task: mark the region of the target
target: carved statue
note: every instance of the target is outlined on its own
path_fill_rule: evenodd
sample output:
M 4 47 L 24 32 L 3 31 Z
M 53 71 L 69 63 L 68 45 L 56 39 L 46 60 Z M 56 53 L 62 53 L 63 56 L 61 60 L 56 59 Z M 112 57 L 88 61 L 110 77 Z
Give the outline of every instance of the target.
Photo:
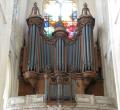
M 91 15 L 89 8 L 87 7 L 87 3 L 84 3 L 83 7 L 84 5 L 84 8 L 82 10 L 82 15 L 81 13 L 82 17 L 84 15 Z
M 39 9 L 36 2 L 35 2 L 31 12 L 30 16 L 41 16 L 39 10 Z

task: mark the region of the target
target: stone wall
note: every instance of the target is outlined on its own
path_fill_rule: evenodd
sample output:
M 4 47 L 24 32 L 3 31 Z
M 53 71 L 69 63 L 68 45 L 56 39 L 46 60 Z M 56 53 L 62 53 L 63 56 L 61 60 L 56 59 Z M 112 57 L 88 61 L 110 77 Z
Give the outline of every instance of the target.
M 0 72 L 0 110 L 2 110 L 3 102 L 3 97 L 4 99 L 3 95 L 5 87 L 5 83 L 7 72 L 7 65 L 8 57 L 10 41 L 11 29 L 12 16 L 13 12 L 13 0 L 10 0 L 6 2 L 6 0 L 0 0 L 0 69 L 1 67 Z
M 85 95 L 76 95 L 76 103 L 72 104 L 68 106 L 63 104 L 64 105 L 59 104 L 54 105 L 50 106 L 51 105 L 46 105 L 44 97 L 44 95 L 40 94 L 42 95 L 28 95 L 24 97 L 23 96 L 19 97 L 15 97 L 11 98 L 8 100 L 8 104 L 6 110 L 116 110 L 118 109 L 114 107 L 113 103 L 111 98 L 101 96 Z
M 105 96 L 107 96 L 113 98 L 114 102 L 114 103 L 117 107 L 117 100 L 116 89 L 118 88 L 116 83 L 114 82 L 116 81 L 115 78 L 116 72 L 114 66 L 114 57 L 113 55 L 114 51 L 112 51 L 116 48 L 115 46 L 113 50 L 112 48 L 113 42 L 113 40 L 111 40 L 111 32 L 110 27 L 111 23 L 110 19 L 110 15 L 112 12 L 114 10 L 113 14 L 114 13 L 116 12 L 115 9 L 111 9 L 113 10 L 109 12 L 109 11 L 112 7 L 111 6 L 109 10 L 109 6 L 110 6 L 108 1 L 110 0 L 96 0 L 96 19 L 97 35 L 98 39 L 100 43 L 102 60 L 102 68 L 104 83 L 104 92 Z M 117 41 L 118 41 L 118 39 L 114 39 Z M 112 37 L 116 38 L 113 36 L 112 36 Z M 116 60 L 119 61 L 119 60 L 120 59 Z M 114 0 L 113 2 L 115 2 Z M 117 53 L 116 54 L 117 56 Z
M 0 68 L 1 66 L 0 75 L 1 75 L 0 78 L 0 110 L 3 110 L 3 102 L 4 104 L 5 105 L 8 98 L 12 96 L 17 96 L 18 92 L 17 92 L 18 87 L 18 83 L 19 65 L 19 61 L 20 49 L 23 43 L 23 39 L 24 33 L 26 26 L 25 28 L 26 20 L 26 8 L 27 0 L 26 1 L 22 0 L 8 0 L 10 1 L 4 0 L 0 0 Z
M 108 5 L 109 21 L 109 33 L 110 31 L 109 35 L 111 44 L 111 48 L 113 60 L 114 73 L 115 79 L 116 90 L 117 94 L 116 93 L 117 97 L 117 99 L 116 97 L 117 101 L 119 110 L 120 108 L 120 4 L 119 6 L 120 2 L 119 0 L 112 1 L 114 0 L 107 0 Z

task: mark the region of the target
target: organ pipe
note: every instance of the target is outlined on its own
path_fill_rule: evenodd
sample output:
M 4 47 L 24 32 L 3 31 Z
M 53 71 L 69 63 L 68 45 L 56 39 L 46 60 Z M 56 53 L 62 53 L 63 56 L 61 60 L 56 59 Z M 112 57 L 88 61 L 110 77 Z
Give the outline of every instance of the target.
M 44 27 L 43 29 L 44 20 L 41 16 L 35 15 L 36 16 L 31 16 L 27 19 L 28 29 L 28 40 L 24 43 L 28 45 L 27 46 L 25 45 L 23 53 L 23 57 L 24 63 L 22 71 L 24 74 L 29 73 L 29 76 L 37 78 L 41 77 L 40 74 L 45 75 L 44 79 L 45 81 L 45 88 L 46 100 L 50 94 L 52 98 L 56 97 L 61 100 L 61 97 L 66 97 L 70 96 L 70 94 L 66 94 L 70 91 L 71 91 L 71 97 L 75 96 L 76 92 L 77 85 L 76 83 L 78 79 L 80 84 L 83 84 L 86 73 L 90 73 L 92 78 L 97 77 L 91 73 L 96 73 L 96 69 L 98 72 L 98 66 L 96 66 L 95 61 L 96 63 L 95 59 L 98 59 L 98 55 L 97 50 L 95 53 L 94 50 L 93 32 L 95 21 L 95 20 L 90 13 L 89 9 L 88 9 L 86 4 L 85 4 L 81 15 L 78 19 L 77 32 L 76 36 L 72 39 L 68 39 L 68 33 L 63 25 L 61 20 L 57 22 L 60 24 L 58 26 L 56 22 L 55 30 L 52 35 L 52 37 L 50 40 L 44 33 Z M 69 83 L 70 81 L 70 84 L 66 83 L 65 81 L 65 76 L 67 79 Z M 51 85 L 53 84 L 54 81 L 55 84 L 56 85 Z M 26 70 L 26 67 L 28 67 L 28 70 Z M 49 88 L 53 88 L 50 91 Z M 76 76 L 79 74 L 81 76 Z M 52 78 L 54 75 L 53 80 Z M 85 90 L 80 90 L 83 91 Z
M 95 20 L 90 13 L 89 9 L 87 8 L 87 4 L 84 4 L 84 7 L 82 11 L 83 12 L 79 19 L 78 20 L 78 26 L 79 32 L 82 32 L 81 39 L 81 51 L 82 49 L 81 57 L 82 61 L 81 59 L 82 66 L 81 64 L 82 68 L 82 72 L 90 72 L 95 71 L 95 64 L 94 51 L 94 47 L 93 34 L 93 30 L 95 22 Z

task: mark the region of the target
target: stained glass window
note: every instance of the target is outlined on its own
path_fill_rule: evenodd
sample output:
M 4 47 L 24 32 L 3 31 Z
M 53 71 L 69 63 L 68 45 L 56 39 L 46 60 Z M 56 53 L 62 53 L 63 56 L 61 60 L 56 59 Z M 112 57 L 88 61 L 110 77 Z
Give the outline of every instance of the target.
M 76 4 L 77 5 L 75 0 L 46 0 L 44 7 L 45 7 L 44 10 L 44 28 L 48 37 L 50 38 L 52 34 L 53 31 L 54 33 L 54 27 L 56 22 L 61 18 L 62 21 L 66 29 L 66 30 L 69 34 L 69 38 L 72 38 L 74 36 L 76 28 L 77 20 L 77 8 Z

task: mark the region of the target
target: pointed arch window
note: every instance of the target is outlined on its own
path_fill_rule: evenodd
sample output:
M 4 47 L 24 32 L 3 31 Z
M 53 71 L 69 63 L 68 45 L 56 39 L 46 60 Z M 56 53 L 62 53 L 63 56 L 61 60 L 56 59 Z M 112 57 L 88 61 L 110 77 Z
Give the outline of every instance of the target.
M 66 29 L 66 30 L 69 34 L 69 38 L 72 38 L 74 36 L 76 28 L 77 20 L 77 7 L 76 0 L 45 0 L 44 5 L 44 28 L 48 37 L 51 38 L 52 34 L 53 31 L 54 33 L 54 27 L 56 22 L 60 19 L 61 19 Z

